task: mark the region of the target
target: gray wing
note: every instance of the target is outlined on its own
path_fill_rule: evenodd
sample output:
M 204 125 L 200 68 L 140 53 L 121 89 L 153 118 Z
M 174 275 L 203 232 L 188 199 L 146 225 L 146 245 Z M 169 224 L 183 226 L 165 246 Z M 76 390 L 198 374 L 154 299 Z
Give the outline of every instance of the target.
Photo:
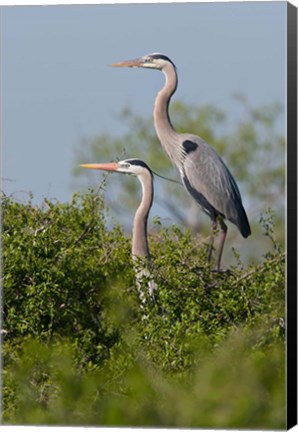
M 223 161 L 211 147 L 203 140 L 193 135 L 184 134 L 180 136 L 183 138 L 184 157 L 184 162 L 181 168 L 181 176 L 184 183 L 190 194 L 195 198 L 206 213 L 211 217 L 215 215 L 220 214 L 237 225 L 244 236 L 249 235 L 250 231 L 248 221 L 243 207 L 240 193 L 237 185 L 231 173 Z

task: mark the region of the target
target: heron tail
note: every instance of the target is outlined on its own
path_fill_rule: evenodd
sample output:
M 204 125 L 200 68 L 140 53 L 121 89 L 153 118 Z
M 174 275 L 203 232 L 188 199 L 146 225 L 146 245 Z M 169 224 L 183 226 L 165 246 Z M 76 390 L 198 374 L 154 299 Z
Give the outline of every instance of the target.
M 238 227 L 241 234 L 244 238 L 247 238 L 250 234 L 251 236 L 251 230 L 249 222 L 245 211 L 243 207 L 242 205 L 240 211 L 238 211 L 238 219 L 236 224 Z

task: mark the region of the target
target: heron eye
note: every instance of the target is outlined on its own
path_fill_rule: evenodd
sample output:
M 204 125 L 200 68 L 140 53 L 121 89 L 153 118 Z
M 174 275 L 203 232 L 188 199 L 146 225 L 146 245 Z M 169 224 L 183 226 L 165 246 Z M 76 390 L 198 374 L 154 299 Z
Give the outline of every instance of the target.
M 121 167 L 125 168 L 129 168 L 130 166 L 130 164 L 128 163 L 125 163 L 121 164 Z

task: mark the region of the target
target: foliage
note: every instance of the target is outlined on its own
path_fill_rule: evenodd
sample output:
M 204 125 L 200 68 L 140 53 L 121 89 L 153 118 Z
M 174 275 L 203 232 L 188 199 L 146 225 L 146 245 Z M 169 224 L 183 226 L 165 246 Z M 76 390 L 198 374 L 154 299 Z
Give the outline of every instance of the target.
M 275 218 L 276 233 L 280 242 L 284 242 L 285 156 L 285 137 L 276 132 L 282 111 L 278 103 L 253 108 L 244 96 L 236 94 L 233 101 L 236 105 L 235 110 L 238 114 L 237 119 L 230 119 L 226 112 L 211 105 L 201 106 L 188 105 L 180 101 L 172 102 L 170 109 L 171 118 L 177 131 L 198 134 L 221 155 L 236 179 L 251 223 L 255 241 L 247 254 L 259 260 L 268 247 L 268 243 L 260 241 L 261 230 L 258 221 L 261 213 L 264 213 L 269 206 L 275 209 Z M 165 176 L 178 179 L 179 175 L 162 148 L 154 130 L 152 118 L 144 118 L 127 108 L 120 115 L 121 122 L 127 126 L 127 133 L 119 137 L 107 133 L 85 140 L 76 150 L 75 166 L 87 162 L 96 162 L 135 157 L 145 160 L 153 170 Z M 209 232 L 209 221 L 203 217 L 198 207 L 180 186 L 155 178 L 155 200 L 163 214 L 170 217 L 174 222 L 189 227 L 195 232 Z M 108 185 L 110 194 L 113 198 L 109 203 L 112 213 L 123 223 L 127 224 L 132 218 L 132 212 L 139 199 L 137 182 L 130 177 L 114 176 L 112 183 Z M 74 171 L 75 176 L 94 181 L 96 173 L 91 173 L 78 167 Z M 229 236 L 234 244 L 237 240 L 236 231 L 231 230 Z M 125 213 L 120 203 L 126 203 Z M 259 249 L 261 254 L 255 254 Z
M 189 230 L 174 226 L 163 228 L 159 219 L 155 219 L 155 232 L 150 239 L 153 262 L 152 271 L 158 287 L 155 302 L 140 304 L 130 256 L 130 241 L 119 226 L 107 227 L 107 212 L 101 190 L 83 195 L 75 195 L 71 203 L 64 204 L 45 201 L 41 208 L 2 197 L 3 225 L 3 330 L 3 421 L 7 424 L 26 424 L 120 426 L 138 426 L 281 429 L 285 427 L 285 385 L 284 253 L 275 236 L 273 212 L 263 213 L 260 226 L 273 245 L 259 264 L 245 268 L 236 250 L 237 265 L 223 273 L 214 272 L 211 265 L 206 265 L 207 247 L 199 236 L 194 237 Z M 147 282 L 144 278 L 141 288 L 147 293 Z
M 29 335 L 38 335 L 44 341 L 49 341 L 55 335 L 72 337 L 76 340 L 88 344 L 92 343 L 98 348 L 91 354 L 96 359 L 104 355 L 106 346 L 113 342 L 114 335 L 107 327 L 102 304 L 105 300 L 105 293 L 112 277 L 116 280 L 123 269 L 128 266 L 129 256 L 128 241 L 123 236 L 119 227 L 115 227 L 113 231 L 106 231 L 103 213 L 103 204 L 101 196 L 96 194 L 88 194 L 83 198 L 75 195 L 71 204 L 53 204 L 45 199 L 43 210 L 32 205 L 14 202 L 7 198 L 3 199 L 3 271 L 5 275 L 5 306 L 9 313 L 5 318 L 5 324 L 11 338 L 25 337 Z M 117 255 L 118 274 L 111 265 Z

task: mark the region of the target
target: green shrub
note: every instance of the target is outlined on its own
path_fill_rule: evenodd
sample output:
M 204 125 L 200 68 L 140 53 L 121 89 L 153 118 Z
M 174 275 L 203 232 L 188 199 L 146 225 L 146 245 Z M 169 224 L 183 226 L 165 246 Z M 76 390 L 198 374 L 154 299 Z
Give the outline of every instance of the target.
M 273 246 L 260 264 L 244 268 L 238 253 L 234 251 L 238 264 L 225 273 L 214 272 L 211 265 L 206 265 L 207 245 L 198 237 L 194 238 L 189 231 L 178 227 L 162 228 L 159 222 L 150 240 L 153 262 L 152 271 L 158 287 L 155 303 L 148 301 L 141 306 L 136 286 L 130 253 L 130 240 L 118 226 L 108 227 L 106 221 L 106 209 L 100 194 L 93 193 L 75 196 L 70 204 L 53 203 L 46 200 L 42 207 L 16 202 L 4 196 L 2 205 L 3 227 L 3 331 L 3 421 L 7 424 L 36 424 L 116 426 L 140 426 L 279 429 L 285 427 L 285 347 L 284 290 L 285 280 L 283 247 L 276 242 L 272 212 L 262 216 L 260 225 Z M 141 288 L 146 291 L 146 279 Z

